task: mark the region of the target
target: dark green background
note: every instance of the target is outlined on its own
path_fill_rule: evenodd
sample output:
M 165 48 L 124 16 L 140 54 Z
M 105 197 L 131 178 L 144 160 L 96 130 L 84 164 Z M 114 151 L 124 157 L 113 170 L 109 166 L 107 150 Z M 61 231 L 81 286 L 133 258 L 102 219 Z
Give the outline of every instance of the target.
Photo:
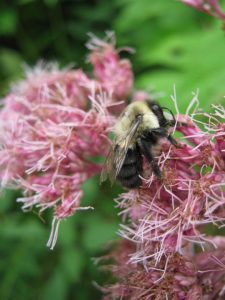
M 27 0 L 7 1 L 1 0 L 0 5 L 0 94 L 5 96 L 11 83 L 22 76 L 21 65 L 25 62 L 33 66 L 39 59 L 58 61 L 62 67 L 71 63 L 90 71 L 90 67 L 85 62 L 87 51 L 84 45 L 87 40 L 87 33 L 91 32 L 103 38 L 105 30 L 113 30 L 116 34 L 118 46 L 130 46 L 136 49 L 136 54 L 127 56 L 131 59 L 136 77 L 135 87 L 162 93 L 160 101 L 172 108 L 170 96 L 173 92 L 173 85 L 176 85 L 178 103 L 183 113 L 192 95 L 192 91 L 200 90 L 199 96 L 203 110 L 208 110 L 211 103 L 224 101 L 225 51 L 225 39 L 220 22 L 183 5 L 177 1 L 159 0 L 139 0 L 91 1 Z M 51 225 L 51 212 L 44 215 L 45 222 L 39 219 L 35 212 L 23 214 L 15 200 L 17 193 L 10 191 L 3 192 L 0 203 L 0 300 L 14 299 L 18 300 L 37 299 L 49 300 L 74 299 L 101 299 L 101 293 L 93 286 L 93 281 L 100 283 L 107 282 L 107 276 L 100 271 L 90 258 L 104 254 L 102 247 L 105 243 L 115 238 L 119 223 L 118 212 L 114 207 L 113 199 L 120 191 L 119 187 L 106 185 L 99 187 L 99 178 L 93 178 L 83 186 L 85 195 L 82 205 L 93 205 L 96 211 L 79 212 L 69 219 L 61 223 L 58 241 L 54 251 L 50 251 L 46 246 Z

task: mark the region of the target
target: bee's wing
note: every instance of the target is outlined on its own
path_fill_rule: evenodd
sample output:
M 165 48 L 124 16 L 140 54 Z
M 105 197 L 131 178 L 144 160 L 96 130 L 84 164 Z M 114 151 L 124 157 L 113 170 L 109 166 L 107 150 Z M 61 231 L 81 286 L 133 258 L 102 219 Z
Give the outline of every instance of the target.
M 123 165 L 129 146 L 130 145 L 132 140 L 140 125 L 142 119 L 140 118 L 136 118 L 132 124 L 126 136 L 121 139 L 115 139 L 115 140 L 111 149 L 108 155 L 105 163 L 102 170 L 100 181 L 102 182 L 106 180 L 108 175 L 109 175 L 110 181 L 114 182 L 120 171 Z
M 100 179 L 100 183 L 105 182 L 108 176 L 109 176 L 111 182 L 113 182 L 113 173 L 112 175 L 113 169 L 113 162 L 115 158 L 114 149 L 115 146 L 113 145 L 110 150 L 107 157 L 102 169 Z

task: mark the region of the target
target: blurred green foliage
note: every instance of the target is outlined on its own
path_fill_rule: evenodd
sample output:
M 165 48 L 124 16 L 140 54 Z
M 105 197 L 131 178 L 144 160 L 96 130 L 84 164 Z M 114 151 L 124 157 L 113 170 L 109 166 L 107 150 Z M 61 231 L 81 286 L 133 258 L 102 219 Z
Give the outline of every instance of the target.
M 225 62 L 223 58 L 225 51 L 224 35 L 220 22 L 187 7 L 176 1 L 160 0 L 117 0 L 113 1 L 95 0 L 84 1 L 80 0 L 21 0 L 7 1 L 1 0 L 0 5 L 0 95 L 6 94 L 10 84 L 22 76 L 21 65 L 25 62 L 32 65 L 39 59 L 56 60 L 63 66 L 72 62 L 75 66 L 84 67 L 87 71 L 90 67 L 84 63 L 87 52 L 84 45 L 87 40 L 86 32 L 92 32 L 103 38 L 105 30 L 115 30 L 118 46 L 130 46 L 136 49 L 135 55 L 129 55 L 134 67 L 137 88 L 152 89 L 163 94 L 161 101 L 172 107 L 170 96 L 173 92 L 173 85 L 176 85 L 178 104 L 183 112 L 192 96 L 192 91 L 200 90 L 201 106 L 208 111 L 210 103 L 221 102 L 224 98 L 224 78 Z M 34 211 L 24 214 L 20 211 L 20 205 L 15 202 L 18 192 L 6 191 L 2 194 L 0 205 L 0 299 L 4 300 L 15 299 L 19 300 L 36 299 L 50 300 L 73 299 L 81 300 L 101 298 L 101 294 L 94 286 L 92 282 L 102 283 L 106 281 L 105 274 L 101 273 L 90 258 L 103 254 L 102 247 L 106 242 L 116 238 L 119 221 L 113 200 L 120 190 L 117 186 L 106 185 L 99 187 L 99 178 L 93 178 L 84 185 L 84 197 L 82 205 L 93 205 L 96 210 L 79 212 L 73 217 L 61 223 L 57 245 L 53 252 L 45 247 L 51 227 L 51 214 L 43 215 L 44 223 Z
M 42 215 L 44 222 L 38 218 L 38 214 L 30 212 L 26 214 L 22 214 L 19 208 L 19 205 L 15 203 L 15 199 L 18 194 L 9 190 L 5 191 L 0 202 L 0 237 L 1 241 L 0 248 L 0 299 L 40 299 L 47 300 L 52 299 L 56 300 L 67 299 L 100 299 L 101 293 L 93 286 L 93 281 L 103 282 L 104 275 L 92 261 L 93 257 L 104 254 L 104 245 L 108 242 L 117 238 L 116 233 L 119 221 L 112 199 L 118 194 L 119 188 L 114 188 L 113 193 L 107 185 L 99 189 L 99 178 L 94 178 L 85 183 L 84 187 L 85 195 L 83 199 L 83 205 L 89 204 L 95 207 L 95 211 L 78 212 L 75 216 L 63 222 L 60 227 L 59 235 L 57 245 L 53 251 L 46 248 L 46 243 L 48 239 L 51 223 L 51 215 Z

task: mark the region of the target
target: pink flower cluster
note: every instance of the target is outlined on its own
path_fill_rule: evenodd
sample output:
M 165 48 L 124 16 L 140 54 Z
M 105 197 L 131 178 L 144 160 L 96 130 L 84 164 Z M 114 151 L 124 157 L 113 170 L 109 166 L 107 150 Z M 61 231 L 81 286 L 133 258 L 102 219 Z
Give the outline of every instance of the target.
M 157 159 L 163 175 L 163 180 L 157 179 L 152 173 L 148 163 L 144 163 L 143 185 L 139 188 L 123 193 L 116 201 L 124 221 L 121 227 L 120 234 L 123 238 L 105 259 L 110 259 L 110 263 L 104 267 L 113 273 L 118 282 L 102 288 L 106 299 L 183 300 L 204 300 L 225 299 L 225 238 L 218 236 L 207 236 L 207 225 L 213 226 L 219 235 L 219 229 L 225 226 L 225 109 L 221 106 L 214 106 L 214 113 L 210 114 L 199 113 L 195 106 L 199 104 L 196 94 L 183 116 L 179 114 L 175 97 L 173 98 L 177 112 L 177 131 L 181 136 L 178 148 L 163 140 L 156 151 Z M 54 210 L 52 229 L 48 244 L 52 249 L 56 243 L 58 228 L 61 220 L 74 214 L 77 210 L 92 208 L 80 206 L 82 195 L 82 185 L 87 179 L 101 171 L 103 165 L 95 163 L 95 157 L 106 156 L 110 143 L 108 134 L 116 120 L 116 114 L 120 113 L 130 95 L 134 101 L 140 101 L 149 96 L 143 92 L 133 93 L 133 77 L 130 62 L 119 57 L 119 52 L 115 50 L 113 36 L 108 34 L 109 40 L 102 41 L 93 36 L 87 45 L 91 51 L 87 59 L 93 66 L 93 76 L 88 75 L 82 70 L 60 70 L 53 64 L 46 65 L 40 64 L 32 71 L 27 71 L 26 79 L 13 87 L 9 95 L 3 99 L 4 105 L 0 113 L 0 176 L 2 187 L 11 187 L 23 190 L 23 197 L 19 198 L 25 211 L 37 207 L 40 213 L 49 208 Z
M 192 7 L 198 10 L 208 14 L 216 18 L 223 20 L 225 20 L 225 14 L 222 10 L 217 0 L 179 0 L 182 2 L 187 5 Z
M 114 259 L 115 263 L 110 268 L 118 282 L 103 289 L 106 294 L 105 299 L 157 299 L 196 300 L 225 299 L 225 239 L 219 236 L 215 237 L 206 236 L 206 228 L 210 225 L 217 229 L 218 235 L 220 228 L 224 227 L 225 221 L 225 134 L 225 109 L 221 106 L 214 106 L 215 111 L 210 115 L 201 113 L 202 117 L 209 118 L 206 123 L 202 121 L 197 110 L 190 115 L 191 107 L 198 102 L 196 95 L 188 108 L 186 115 L 177 115 L 177 131 L 182 133 L 178 149 L 166 142 L 162 142 L 161 151 L 158 155 L 158 160 L 163 176 L 163 180 L 159 180 L 152 175 L 148 165 L 146 164 L 142 187 L 122 194 L 116 201 L 117 205 L 120 209 L 124 222 L 121 226 L 120 235 L 125 239 L 109 257 Z
M 117 243 L 115 248 L 110 255 L 104 257 L 104 263 L 103 270 L 112 272 L 117 279 L 117 283 L 109 284 L 102 288 L 100 287 L 101 291 L 105 294 L 104 300 L 118 299 L 141 300 L 209 300 L 223 300 L 225 291 L 224 281 L 225 271 L 225 258 L 224 254 L 225 248 L 225 238 L 211 238 L 211 242 L 218 247 L 215 251 L 209 247 L 207 251 L 190 256 L 181 254 L 177 252 L 167 257 L 163 257 L 160 262 L 156 265 L 150 260 L 146 261 L 145 266 L 139 263 L 129 264 L 129 257 L 135 249 L 135 244 L 129 241 L 124 241 Z
M 2 187 L 8 186 L 23 190 L 23 196 L 17 200 L 22 203 L 24 211 L 36 207 L 41 211 L 50 208 L 54 208 L 54 216 L 51 235 L 48 244 L 52 249 L 56 242 L 58 227 L 60 220 L 70 216 L 80 209 L 86 209 L 90 207 L 80 207 L 80 202 L 82 195 L 81 185 L 90 177 L 100 172 L 102 166 L 92 161 L 96 156 L 106 156 L 110 143 L 108 137 L 108 133 L 115 120 L 110 110 L 118 111 L 119 102 L 126 102 L 127 96 L 131 93 L 133 84 L 133 76 L 130 63 L 127 59 L 121 59 L 113 44 L 113 35 L 109 34 L 104 42 L 93 36 L 88 44 L 90 50 L 89 59 L 94 69 L 93 76 L 88 76 L 82 69 L 74 70 L 69 69 L 61 70 L 54 64 L 45 65 L 41 63 L 33 70 L 27 70 L 25 80 L 15 84 L 11 91 L 3 100 L 4 106 L 0 113 L 0 177 Z

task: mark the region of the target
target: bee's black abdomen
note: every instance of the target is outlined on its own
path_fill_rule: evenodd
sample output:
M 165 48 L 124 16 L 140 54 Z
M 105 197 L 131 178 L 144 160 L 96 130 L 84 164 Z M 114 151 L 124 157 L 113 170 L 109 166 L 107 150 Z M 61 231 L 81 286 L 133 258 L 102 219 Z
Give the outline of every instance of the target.
M 124 165 L 136 165 L 137 159 L 137 150 L 135 146 L 134 148 L 132 148 L 128 149 L 124 162 Z
M 120 171 L 120 173 L 119 173 L 117 178 L 119 179 L 122 178 L 127 178 L 132 177 L 138 175 L 138 173 L 136 163 L 131 163 L 133 164 L 126 165 L 124 164 Z
M 118 178 L 118 179 L 123 186 L 129 188 L 138 188 L 141 184 L 142 181 L 141 180 L 139 176 L 132 176 L 134 177 L 126 178 Z
M 133 148 L 128 149 L 123 165 L 117 177 L 118 181 L 125 187 L 130 188 L 138 188 L 141 184 L 142 182 L 140 177 L 138 176 L 143 173 L 142 172 L 142 157 L 139 150 L 138 146 L 134 146 Z

